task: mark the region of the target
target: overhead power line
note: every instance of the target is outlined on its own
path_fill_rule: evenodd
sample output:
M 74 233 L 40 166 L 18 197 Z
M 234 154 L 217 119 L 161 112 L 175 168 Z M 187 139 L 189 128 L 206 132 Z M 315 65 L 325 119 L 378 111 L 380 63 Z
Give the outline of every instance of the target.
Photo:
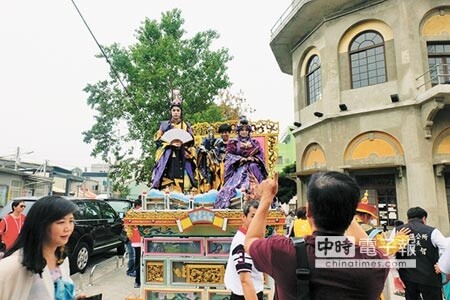
M 136 107 L 138 109 L 140 108 L 139 107 L 136 102 L 135 102 L 133 97 L 121 79 L 118 72 L 112 64 L 101 45 L 98 41 L 79 9 L 76 4 L 74 0 L 71 0 L 80 17 L 91 35 L 102 54 L 111 68 L 114 74 L 126 93 L 132 102 Z

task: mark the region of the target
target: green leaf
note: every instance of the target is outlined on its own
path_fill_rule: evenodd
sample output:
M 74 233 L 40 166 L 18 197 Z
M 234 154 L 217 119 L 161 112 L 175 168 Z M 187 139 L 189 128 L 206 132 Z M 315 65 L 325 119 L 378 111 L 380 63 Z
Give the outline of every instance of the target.
M 84 142 L 93 145 L 92 156 L 101 158 L 112 165 L 110 174 L 115 192 L 126 193 L 128 184 L 132 180 L 149 183 L 154 162 L 155 147 L 153 137 L 161 121 L 169 118 L 170 91 L 176 87 L 181 90 L 183 98 L 183 114 L 189 123 L 222 121 L 226 119 L 223 110 L 213 102 L 220 90 L 227 89 L 231 84 L 227 72 L 227 64 L 232 58 L 226 48 L 212 50 L 212 43 L 219 38 L 219 34 L 213 30 L 195 33 L 187 39 L 181 10 L 175 9 L 161 14 L 161 21 L 145 19 L 135 33 L 136 42 L 126 48 L 117 43 L 102 46 L 111 64 L 109 74 L 110 78 L 86 85 L 84 91 L 88 94 L 87 103 L 96 112 L 95 121 L 91 128 L 83 132 Z M 100 53 L 97 58 L 105 60 Z

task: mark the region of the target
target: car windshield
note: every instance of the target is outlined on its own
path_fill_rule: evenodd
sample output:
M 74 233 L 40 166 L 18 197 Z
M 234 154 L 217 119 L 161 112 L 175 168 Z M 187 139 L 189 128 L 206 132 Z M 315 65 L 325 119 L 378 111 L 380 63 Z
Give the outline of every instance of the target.
M 111 206 L 117 213 L 126 213 L 131 208 L 131 204 L 130 203 L 126 201 L 114 200 L 111 200 L 107 201 Z

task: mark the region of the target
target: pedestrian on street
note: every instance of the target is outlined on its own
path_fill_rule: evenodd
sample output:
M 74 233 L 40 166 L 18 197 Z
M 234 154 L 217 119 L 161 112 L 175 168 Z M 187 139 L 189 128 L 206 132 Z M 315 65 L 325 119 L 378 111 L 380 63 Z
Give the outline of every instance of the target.
M 263 291 L 264 287 L 263 282 L 263 273 L 257 270 L 253 264 L 252 259 L 249 254 L 244 251 L 244 239 L 249 225 L 252 220 L 259 205 L 259 201 L 255 200 L 251 200 L 246 202 L 245 201 L 243 208 L 242 225 L 238 230 L 233 238 L 230 248 L 230 252 L 224 278 L 225 285 L 227 289 L 231 290 L 231 295 L 230 300 L 263 300 Z
M 0 262 L 0 299 L 26 300 L 31 299 L 75 299 L 74 293 L 75 289 L 70 275 L 69 262 L 64 247 L 68 241 L 74 229 L 74 213 L 78 208 L 70 201 L 58 196 L 48 196 L 40 199 L 31 207 L 26 220 L 16 242 Z
M 128 254 L 128 260 L 126 274 L 129 276 L 134 277 L 136 276 L 135 263 L 135 251 L 130 240 L 129 237 L 125 243 L 126 250 Z
M 444 299 L 449 300 L 450 298 L 450 260 L 449 262 L 450 256 L 450 237 L 446 237 L 447 244 L 446 249 L 442 254 L 439 259 L 438 263 L 435 266 L 435 272 L 441 274 L 442 280 Z
M 26 206 L 24 200 L 12 200 L 11 207 L 12 211 L 3 218 L 0 222 L 0 242 L 4 244 L 5 252 L 9 250 L 13 245 L 20 233 L 25 221 L 26 217 L 23 213 Z
M 304 238 L 307 236 L 312 234 L 311 226 L 310 225 L 306 215 L 306 208 L 307 207 L 303 206 L 299 208 L 298 208 L 296 213 L 296 217 L 297 217 L 292 224 L 290 231 L 289 236 L 300 237 Z
M 295 218 L 294 213 L 291 211 L 289 211 L 285 219 L 285 223 L 286 235 L 289 236 L 292 230 L 293 225 Z
M 425 209 L 418 207 L 412 207 L 407 212 L 408 222 L 396 229 L 399 230 L 405 226 L 411 230 L 409 243 L 406 248 L 400 251 L 396 255 L 397 259 L 414 259 L 416 263 L 416 268 L 399 268 L 399 275 L 405 286 L 405 298 L 408 300 L 416 300 L 421 296 L 423 300 L 438 300 L 442 299 L 442 280 L 441 275 L 435 272 L 435 265 L 438 261 L 440 253 L 445 252 L 447 246 L 447 242 L 445 238 L 439 230 L 433 227 L 426 225 L 428 215 Z
M 134 287 L 136 288 L 140 288 L 141 284 L 141 270 L 140 266 L 141 262 L 141 250 L 142 242 L 140 234 L 137 227 L 133 227 L 132 235 L 130 238 L 132 248 L 133 247 L 134 251 L 135 265 L 134 263 L 135 276 L 135 280 Z M 133 211 L 141 211 L 142 209 L 142 198 L 140 194 L 138 198 L 134 202 Z
M 397 268 L 391 268 L 390 273 L 392 275 L 394 287 L 394 295 L 396 295 L 404 297 L 405 295 L 405 288 L 404 284 L 401 280 Z M 389 236 L 388 240 L 392 241 L 395 237 L 397 233 L 397 229 L 396 228 L 404 224 L 405 223 L 401 220 L 395 220 L 393 224 L 393 228 Z M 392 259 L 395 259 L 395 255 L 394 258 Z

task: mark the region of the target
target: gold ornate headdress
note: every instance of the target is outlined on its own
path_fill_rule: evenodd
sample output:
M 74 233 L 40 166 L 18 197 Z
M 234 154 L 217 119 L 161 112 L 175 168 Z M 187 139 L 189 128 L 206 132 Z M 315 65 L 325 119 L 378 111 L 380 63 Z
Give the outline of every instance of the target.
M 176 106 L 181 107 L 182 103 L 182 97 L 179 89 L 173 89 L 172 92 L 172 96 L 171 107 Z

